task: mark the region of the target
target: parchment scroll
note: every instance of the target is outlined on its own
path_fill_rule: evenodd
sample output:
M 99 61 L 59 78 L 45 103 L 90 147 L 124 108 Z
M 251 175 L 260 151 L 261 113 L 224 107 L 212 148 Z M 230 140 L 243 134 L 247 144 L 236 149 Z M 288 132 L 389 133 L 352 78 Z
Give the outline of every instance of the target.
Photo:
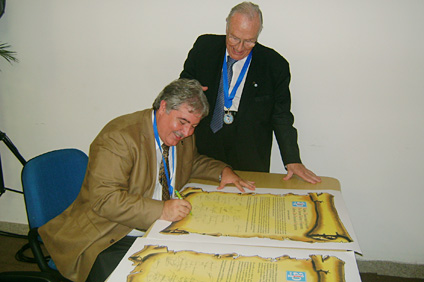
M 192 204 L 192 215 L 188 215 L 185 219 L 173 223 L 160 232 L 164 234 L 183 234 L 194 233 L 215 236 L 226 236 L 246 238 L 255 237 L 279 240 L 290 240 L 313 243 L 320 242 L 353 242 L 346 229 L 340 219 L 334 204 L 334 196 L 328 193 L 309 193 L 305 195 L 296 195 L 291 193 L 283 195 L 266 194 L 211 192 L 205 192 L 199 188 L 188 188 L 184 190 L 184 198 Z
M 156 245 L 146 245 L 144 249 L 130 256 L 129 260 L 133 262 L 134 269 L 127 277 L 127 282 L 150 281 L 188 281 L 195 282 L 214 281 L 218 282 L 223 281 L 264 281 L 268 282 L 281 281 L 335 282 L 345 282 L 345 262 L 336 257 L 330 256 L 314 255 L 310 255 L 309 259 L 298 259 L 287 256 L 283 256 L 275 258 L 265 258 L 257 256 L 241 256 L 234 253 L 226 254 L 209 254 L 190 251 L 169 251 L 167 247 L 163 247 Z

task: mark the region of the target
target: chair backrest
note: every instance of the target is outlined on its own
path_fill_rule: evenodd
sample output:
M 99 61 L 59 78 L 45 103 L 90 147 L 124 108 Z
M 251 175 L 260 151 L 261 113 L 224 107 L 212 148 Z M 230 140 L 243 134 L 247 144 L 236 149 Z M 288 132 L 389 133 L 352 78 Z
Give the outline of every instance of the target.
M 87 154 L 77 149 L 62 149 L 45 153 L 32 159 L 27 162 L 22 171 L 22 183 L 27 213 L 30 228 L 39 227 L 58 215 L 64 211 L 76 198 L 81 188 L 85 176 L 88 160 Z

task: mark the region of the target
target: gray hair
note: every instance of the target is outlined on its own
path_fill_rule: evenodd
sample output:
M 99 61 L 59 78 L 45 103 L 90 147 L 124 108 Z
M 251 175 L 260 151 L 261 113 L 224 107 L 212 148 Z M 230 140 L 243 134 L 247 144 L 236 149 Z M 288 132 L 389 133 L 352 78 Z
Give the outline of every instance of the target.
M 263 27 L 263 20 L 262 13 L 258 5 L 251 2 L 242 2 L 232 8 L 226 20 L 227 24 L 226 25 L 227 32 L 229 27 L 229 26 L 231 19 L 231 18 L 235 13 L 239 13 L 247 16 L 252 20 L 257 15 L 259 16 L 260 22 L 260 27 L 258 33 L 258 37 L 261 32 Z
M 209 111 L 209 105 L 206 97 L 203 92 L 201 84 L 197 80 L 191 79 L 177 79 L 172 82 L 163 89 L 159 94 L 155 100 L 153 104 L 153 108 L 156 112 L 160 107 L 160 104 L 162 100 L 166 101 L 166 110 L 168 114 L 172 110 L 178 110 L 182 104 L 187 104 L 189 108 L 189 112 L 192 113 L 200 114 L 202 118 L 208 115 Z

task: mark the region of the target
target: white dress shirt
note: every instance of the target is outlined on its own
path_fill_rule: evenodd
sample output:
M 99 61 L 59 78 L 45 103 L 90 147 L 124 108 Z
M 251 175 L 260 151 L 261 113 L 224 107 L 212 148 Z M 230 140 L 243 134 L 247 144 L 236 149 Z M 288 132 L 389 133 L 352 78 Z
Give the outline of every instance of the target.
M 250 62 L 247 69 L 242 81 L 239 86 L 236 92 L 231 108 L 229 110 L 232 111 L 238 111 L 238 106 L 239 108 L 240 101 L 245 83 L 248 72 L 251 62 L 250 60 Z M 237 82 L 238 78 L 245 63 L 247 59 L 247 56 L 241 60 L 237 61 L 233 66 L 233 74 L 230 85 L 229 90 L 230 94 L 232 90 Z M 225 55 L 228 56 L 228 50 Z M 225 106 L 225 110 L 228 110 Z

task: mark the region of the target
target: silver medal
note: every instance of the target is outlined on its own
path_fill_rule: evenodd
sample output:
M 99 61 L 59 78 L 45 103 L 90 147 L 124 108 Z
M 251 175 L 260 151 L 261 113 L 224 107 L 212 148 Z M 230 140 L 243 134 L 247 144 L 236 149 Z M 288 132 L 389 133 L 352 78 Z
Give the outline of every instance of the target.
M 231 112 L 228 112 L 224 114 L 224 116 L 223 120 L 225 124 L 232 124 L 234 120 L 234 117 Z

